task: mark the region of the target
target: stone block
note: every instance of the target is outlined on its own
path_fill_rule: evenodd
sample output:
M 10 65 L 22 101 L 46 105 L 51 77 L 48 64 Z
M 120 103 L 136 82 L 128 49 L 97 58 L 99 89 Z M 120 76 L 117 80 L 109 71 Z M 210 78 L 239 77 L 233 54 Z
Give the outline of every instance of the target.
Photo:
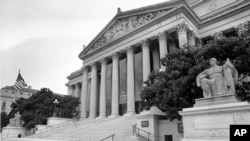
M 183 119 L 184 133 L 184 139 L 181 141 L 203 141 L 207 140 L 212 141 L 221 140 L 219 141 L 225 140 L 229 141 L 229 131 L 230 125 L 234 124 L 250 124 L 250 104 L 247 102 L 240 102 L 233 96 L 222 96 L 220 97 L 208 98 L 200 99 L 196 100 L 196 103 L 193 108 L 186 108 L 182 110 L 184 111 L 179 112 Z
M 23 127 L 14 127 L 6 126 L 8 127 L 4 127 L 2 131 L 2 135 L 7 135 L 9 139 L 10 137 L 13 138 L 18 138 L 20 135 L 20 137 L 24 137 L 25 135 L 25 128 Z

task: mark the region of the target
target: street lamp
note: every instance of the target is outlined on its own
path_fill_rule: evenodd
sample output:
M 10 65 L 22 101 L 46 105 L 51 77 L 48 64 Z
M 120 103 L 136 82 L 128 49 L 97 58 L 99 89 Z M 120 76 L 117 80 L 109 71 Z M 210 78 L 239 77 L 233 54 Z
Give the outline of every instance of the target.
M 53 101 L 53 103 L 55 106 L 54 108 L 53 117 L 57 117 L 57 109 L 56 105 L 60 102 L 56 99 Z

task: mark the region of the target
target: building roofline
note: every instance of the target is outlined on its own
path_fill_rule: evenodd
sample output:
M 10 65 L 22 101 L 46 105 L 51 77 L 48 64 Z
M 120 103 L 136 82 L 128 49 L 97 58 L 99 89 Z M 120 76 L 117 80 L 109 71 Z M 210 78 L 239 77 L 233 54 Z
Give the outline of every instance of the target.
M 84 49 L 85 50 L 82 50 L 78 56 L 81 60 L 81 56 L 95 44 L 97 40 L 99 40 L 106 31 L 120 18 L 122 18 L 137 14 L 151 12 L 149 11 L 156 10 L 167 9 L 168 7 L 171 8 L 177 7 L 179 5 L 184 4 L 188 4 L 185 1 L 181 0 L 170 0 L 165 2 L 154 4 L 147 6 L 142 7 L 130 10 L 129 10 L 122 12 L 117 12 L 115 16 L 111 19 L 111 21 L 107 23 L 104 27 L 93 39 Z

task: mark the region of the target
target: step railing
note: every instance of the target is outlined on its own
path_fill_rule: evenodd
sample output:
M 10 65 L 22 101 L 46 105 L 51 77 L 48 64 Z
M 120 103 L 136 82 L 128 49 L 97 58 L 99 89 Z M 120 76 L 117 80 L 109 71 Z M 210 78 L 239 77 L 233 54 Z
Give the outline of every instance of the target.
M 102 141 L 112 138 L 112 141 L 114 141 L 114 138 L 115 134 L 113 134 L 99 141 Z
M 137 125 L 134 125 L 132 126 L 133 130 L 133 135 L 137 135 L 136 136 L 144 139 L 148 141 L 150 141 L 150 135 L 151 133 L 142 129 L 141 129 L 137 127 L 135 126 Z M 146 137 L 144 136 L 146 133 Z

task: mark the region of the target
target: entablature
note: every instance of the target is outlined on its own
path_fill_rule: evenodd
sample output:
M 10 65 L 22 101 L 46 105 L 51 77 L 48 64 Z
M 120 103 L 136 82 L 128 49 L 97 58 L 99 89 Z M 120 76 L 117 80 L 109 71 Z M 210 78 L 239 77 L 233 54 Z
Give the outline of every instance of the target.
M 67 78 L 70 80 L 77 78 L 83 75 L 83 73 L 82 68 L 78 70 L 71 73 Z

